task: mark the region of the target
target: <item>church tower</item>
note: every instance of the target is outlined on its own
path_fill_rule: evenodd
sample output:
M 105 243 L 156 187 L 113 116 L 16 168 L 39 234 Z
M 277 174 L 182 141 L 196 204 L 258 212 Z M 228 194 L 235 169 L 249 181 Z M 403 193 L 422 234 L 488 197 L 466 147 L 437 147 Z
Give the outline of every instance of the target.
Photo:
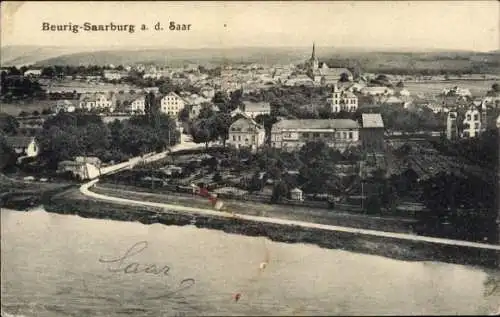
M 309 63 L 311 70 L 314 70 L 318 69 L 319 65 L 319 62 L 317 58 L 316 59 L 315 48 L 315 44 L 313 41 L 312 54 Z

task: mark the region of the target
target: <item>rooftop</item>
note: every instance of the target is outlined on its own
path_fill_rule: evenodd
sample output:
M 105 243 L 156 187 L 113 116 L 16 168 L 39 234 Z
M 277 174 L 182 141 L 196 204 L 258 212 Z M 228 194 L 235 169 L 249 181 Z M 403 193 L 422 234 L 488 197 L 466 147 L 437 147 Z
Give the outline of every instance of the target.
M 384 124 L 382 119 L 381 114 L 373 114 L 363 113 L 362 115 L 362 119 L 363 127 L 366 128 L 384 128 Z
M 283 120 L 275 124 L 272 128 L 281 129 L 354 129 L 359 128 L 359 124 L 355 121 L 350 119 L 299 119 L 295 120 Z

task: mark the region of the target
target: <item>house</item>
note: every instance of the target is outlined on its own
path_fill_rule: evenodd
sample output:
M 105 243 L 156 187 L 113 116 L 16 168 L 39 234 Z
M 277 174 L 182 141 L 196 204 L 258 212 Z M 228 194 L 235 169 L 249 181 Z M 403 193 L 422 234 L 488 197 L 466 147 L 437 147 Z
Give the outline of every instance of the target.
M 23 76 L 28 77 L 37 77 L 41 76 L 42 72 L 42 70 L 40 69 L 29 69 L 24 72 Z
M 79 101 L 79 107 L 88 111 L 96 110 L 107 111 L 113 112 L 115 107 L 116 101 L 116 96 L 113 94 L 96 93 L 92 94 L 81 94 Z
M 75 177 L 81 180 L 93 179 L 100 176 L 100 168 L 90 163 L 79 161 L 59 161 L 57 172 L 60 173 L 65 173 L 69 172 Z
M 314 70 L 311 77 L 315 83 L 319 83 L 322 85 L 332 85 L 337 84 L 342 77 L 350 81 L 354 80 L 353 79 L 353 75 L 348 69 L 344 68 L 329 68 L 326 63 L 323 63 L 321 68 Z
M 330 101 L 332 112 L 335 113 L 342 111 L 355 112 L 358 108 L 358 99 L 356 95 L 349 91 L 338 88 L 337 84 L 333 85 L 332 98 L 327 101 Z
M 455 86 L 455 87 L 443 89 L 442 94 L 446 96 L 451 96 L 455 95 L 456 96 L 467 97 L 471 97 L 472 95 L 469 89 L 466 89 L 460 88 L 457 86 Z
M 69 112 L 73 112 L 77 109 L 76 108 L 72 101 L 68 100 L 58 100 L 53 108 L 53 110 L 55 113 L 59 113 L 60 111 Z
M 97 167 L 101 167 L 102 163 L 102 161 L 97 157 L 92 157 L 78 156 L 76 157 L 75 157 L 74 161 L 78 163 L 89 163 Z
M 478 108 L 473 106 L 468 110 L 467 110 L 465 114 L 465 118 L 463 122 L 464 128 L 462 135 L 465 138 L 473 138 L 479 136 L 479 135 L 482 131 L 481 112 Z
M 119 111 L 123 111 L 129 113 L 134 113 L 141 114 L 145 113 L 145 104 L 146 96 L 142 94 L 134 94 L 127 93 L 123 94 L 116 94 L 116 109 Z
M 103 74 L 103 77 L 107 80 L 119 80 L 128 76 L 128 73 L 124 71 L 106 70 L 105 70 Z
M 237 148 L 244 147 L 248 147 L 254 150 L 264 145 L 265 135 L 265 129 L 254 121 L 252 118 L 244 116 L 235 121 L 229 128 L 229 137 L 227 143 L 236 147 Z
M 170 92 L 161 99 L 160 104 L 160 111 L 163 113 L 167 114 L 172 117 L 178 117 L 179 112 L 184 108 L 186 104 L 187 104 L 185 100 L 175 93 L 174 92 Z
M 14 136 L 5 136 L 7 145 L 13 149 L 16 154 L 22 158 L 31 157 L 36 157 L 40 150 L 39 146 L 34 137 Z
M 215 89 L 214 89 L 210 87 L 205 87 L 200 90 L 200 93 L 203 97 L 211 99 L 215 96 Z
M 301 189 L 297 188 L 292 188 L 294 189 L 290 190 L 290 194 L 291 200 L 302 201 L 304 200 L 303 195 L 303 191 Z
M 254 118 L 259 115 L 270 115 L 271 111 L 270 103 L 268 102 L 259 102 L 243 101 L 244 107 L 244 114 L 250 117 L 250 118 Z
M 360 131 L 360 138 L 362 142 L 362 146 L 365 151 L 370 152 L 383 152 L 385 147 L 384 138 L 384 123 L 382 117 L 380 113 L 362 113 L 362 128 Z
M 396 93 L 400 96 L 410 97 L 408 96 L 410 96 L 410 92 L 406 89 L 404 88 L 400 90 Z
M 349 119 L 300 119 L 296 120 L 283 120 L 274 124 L 271 131 L 271 143 L 272 147 L 282 149 L 286 151 L 291 151 L 299 149 L 308 142 L 321 140 L 331 147 L 343 151 L 351 146 L 359 146 L 359 133 L 360 127 L 357 122 Z

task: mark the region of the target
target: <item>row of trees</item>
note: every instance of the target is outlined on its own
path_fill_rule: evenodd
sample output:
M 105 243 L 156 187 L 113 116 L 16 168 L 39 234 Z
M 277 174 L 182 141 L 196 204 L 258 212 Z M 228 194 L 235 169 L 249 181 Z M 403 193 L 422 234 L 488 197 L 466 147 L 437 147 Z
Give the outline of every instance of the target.
M 38 81 L 32 79 L 10 74 L 2 70 L 0 77 L 1 84 L 1 95 L 3 100 L 9 101 L 15 99 L 22 99 L 38 97 L 45 96 L 45 91 L 40 85 Z
M 109 124 L 103 123 L 101 117 L 95 114 L 83 113 L 69 113 L 61 112 L 54 116 L 48 118 L 44 123 L 43 129 L 35 135 L 41 149 L 39 156 L 40 163 L 50 169 L 56 169 L 59 162 L 66 160 L 71 160 L 76 156 L 98 156 L 103 162 L 116 161 L 122 161 L 126 158 L 148 152 L 163 150 L 179 141 L 180 135 L 176 128 L 175 120 L 165 115 L 152 110 L 145 115 L 132 117 L 128 120 L 123 122 L 116 120 Z M 3 115 L 0 119 L 0 127 L 3 136 L 19 134 L 19 125 L 13 117 Z

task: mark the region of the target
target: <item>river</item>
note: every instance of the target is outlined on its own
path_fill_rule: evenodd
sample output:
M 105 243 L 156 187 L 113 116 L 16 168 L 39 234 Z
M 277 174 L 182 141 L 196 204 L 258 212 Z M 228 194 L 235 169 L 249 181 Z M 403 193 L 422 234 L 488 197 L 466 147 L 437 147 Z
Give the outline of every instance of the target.
M 338 250 L 323 249 L 312 245 L 277 243 L 264 238 L 240 236 L 188 226 L 143 225 L 137 222 L 120 222 L 46 213 L 42 208 L 27 212 L 1 210 L 1 288 L 2 316 L 155 316 L 234 315 L 365 315 L 430 314 L 492 314 L 500 309 L 500 286 L 494 291 L 493 281 L 500 281 L 500 271 L 490 271 L 473 267 L 433 262 L 408 262 Z M 233 298 L 239 293 L 241 298 L 237 301 Z M 260 268 L 264 261 L 268 266 Z

